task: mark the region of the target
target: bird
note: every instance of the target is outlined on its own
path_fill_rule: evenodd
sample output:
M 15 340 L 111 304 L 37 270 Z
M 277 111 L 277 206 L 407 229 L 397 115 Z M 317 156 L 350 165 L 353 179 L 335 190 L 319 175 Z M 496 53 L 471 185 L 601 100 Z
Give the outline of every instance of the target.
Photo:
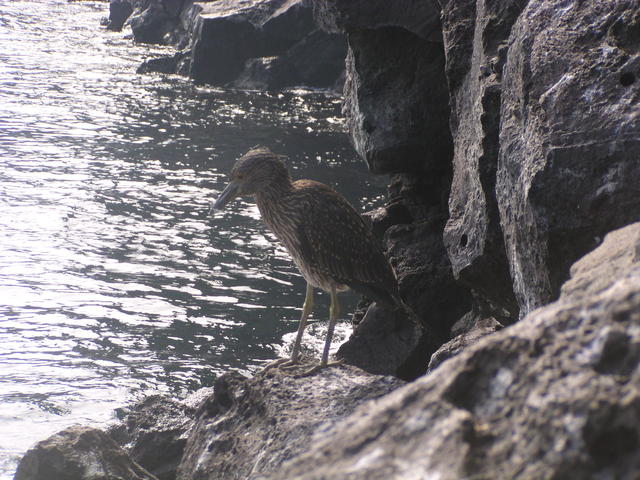
M 231 171 L 229 182 L 212 206 L 212 210 L 222 210 L 239 196 L 254 196 L 263 222 L 284 246 L 307 283 L 305 297 L 296 337 L 290 358 L 277 360 L 268 366 L 292 367 L 298 363 L 304 330 L 314 305 L 314 289 L 319 288 L 329 293 L 331 299 L 328 329 L 320 363 L 303 374 L 309 375 L 329 365 L 328 357 L 335 326 L 340 314 L 338 292 L 352 289 L 370 299 L 393 309 L 407 307 L 399 296 L 397 277 L 379 242 L 358 212 L 343 196 L 325 184 L 309 179 L 293 180 L 284 162 L 286 157 L 274 153 L 266 147 L 258 146 L 252 148 L 237 160 Z

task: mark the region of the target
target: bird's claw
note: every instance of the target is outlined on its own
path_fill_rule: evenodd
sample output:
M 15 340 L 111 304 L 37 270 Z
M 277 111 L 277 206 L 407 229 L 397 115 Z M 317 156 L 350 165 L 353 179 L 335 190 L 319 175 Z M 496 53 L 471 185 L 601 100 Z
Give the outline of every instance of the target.
M 288 370 L 294 367 L 298 364 L 298 361 L 290 358 L 280 358 L 276 360 L 269 363 L 263 368 L 262 372 L 266 372 L 274 368 L 278 368 L 284 370 Z
M 296 375 L 296 378 L 301 378 L 305 377 L 310 376 L 325 368 L 329 367 L 338 366 L 343 364 L 343 360 L 336 360 L 338 361 L 329 362 L 325 364 L 318 364 L 298 375 Z

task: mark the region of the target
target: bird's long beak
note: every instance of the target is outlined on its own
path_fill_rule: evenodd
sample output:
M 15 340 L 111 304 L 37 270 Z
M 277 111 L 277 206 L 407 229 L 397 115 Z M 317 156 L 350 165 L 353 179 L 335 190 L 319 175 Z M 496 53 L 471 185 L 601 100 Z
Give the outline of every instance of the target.
M 231 181 L 223 191 L 218 198 L 212 205 L 210 209 L 210 213 L 216 210 L 220 210 L 222 209 L 239 195 L 240 191 L 240 185 L 235 181 Z

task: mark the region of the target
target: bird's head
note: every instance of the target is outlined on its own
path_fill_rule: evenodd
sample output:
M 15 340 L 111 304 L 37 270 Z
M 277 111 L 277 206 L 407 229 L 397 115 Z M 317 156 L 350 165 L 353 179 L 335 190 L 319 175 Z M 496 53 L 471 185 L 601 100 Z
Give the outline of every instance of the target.
M 282 160 L 285 157 L 275 154 L 265 147 L 254 147 L 238 159 L 231 172 L 229 183 L 213 205 L 212 209 L 219 210 L 223 208 L 238 196 L 251 196 L 290 184 L 291 180 L 287 169 Z

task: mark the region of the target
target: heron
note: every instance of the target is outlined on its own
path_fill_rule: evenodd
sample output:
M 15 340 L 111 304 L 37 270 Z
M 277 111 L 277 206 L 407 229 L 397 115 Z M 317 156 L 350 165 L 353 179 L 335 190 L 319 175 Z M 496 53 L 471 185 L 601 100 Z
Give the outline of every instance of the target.
M 293 180 L 284 162 L 285 157 L 274 153 L 266 147 L 254 147 L 238 159 L 231 171 L 229 182 L 211 209 L 221 210 L 239 196 L 254 196 L 262 219 L 286 249 L 306 281 L 306 292 L 296 337 L 290 358 L 277 360 L 268 366 L 292 366 L 298 364 L 303 334 L 314 305 L 314 288 L 320 288 L 330 295 L 329 321 L 327 334 L 320 363 L 305 373 L 305 376 L 329 365 L 329 353 L 335 326 L 340 314 L 340 306 L 337 293 L 348 289 L 352 289 L 374 301 L 393 308 L 404 308 L 405 304 L 400 298 L 396 275 L 383 251 L 380 243 L 355 208 L 340 194 L 325 184 L 309 179 Z

